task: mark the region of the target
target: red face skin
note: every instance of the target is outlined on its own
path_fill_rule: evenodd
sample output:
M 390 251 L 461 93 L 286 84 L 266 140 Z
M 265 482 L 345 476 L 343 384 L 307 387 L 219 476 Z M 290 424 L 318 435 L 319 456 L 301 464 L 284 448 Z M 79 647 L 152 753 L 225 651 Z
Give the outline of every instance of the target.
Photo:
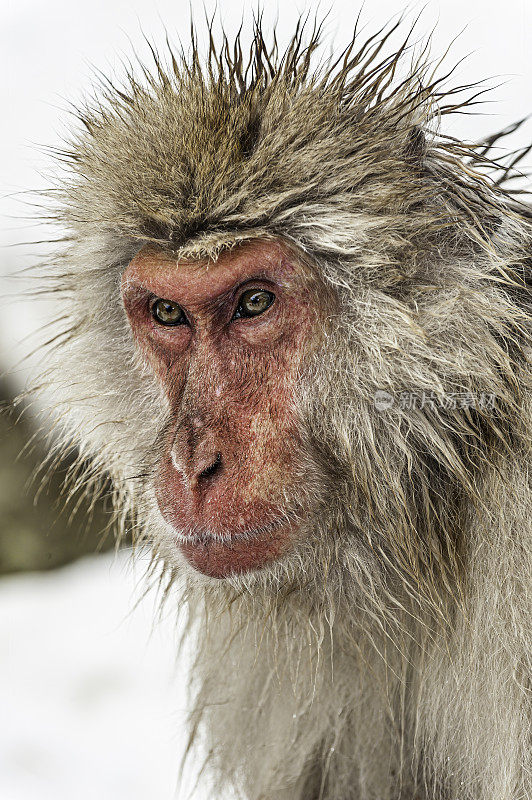
M 121 281 L 125 309 L 141 352 L 163 386 L 170 407 L 171 423 L 155 478 L 155 495 L 163 518 L 176 530 L 175 541 L 189 563 L 200 572 L 218 578 L 261 568 L 281 556 L 295 539 L 296 525 L 287 520 L 283 491 L 293 489 L 294 462 L 301 448 L 293 405 L 299 365 L 308 348 L 316 322 L 315 305 L 301 264 L 279 241 L 256 240 L 221 254 L 217 261 L 178 262 L 160 250 L 144 247 L 129 264 Z M 275 299 L 267 310 L 251 318 L 234 318 L 242 294 L 250 289 L 274 293 Z M 186 316 L 186 324 L 163 326 L 152 317 L 153 302 L 160 298 L 177 302 Z

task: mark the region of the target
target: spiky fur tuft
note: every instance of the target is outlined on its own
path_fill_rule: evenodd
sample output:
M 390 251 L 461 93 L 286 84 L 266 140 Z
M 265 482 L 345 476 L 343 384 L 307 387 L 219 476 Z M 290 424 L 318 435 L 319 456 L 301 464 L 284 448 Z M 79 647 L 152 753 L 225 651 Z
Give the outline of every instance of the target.
M 360 44 L 358 35 L 338 60 L 315 65 L 320 33 L 301 24 L 284 54 L 267 47 L 259 22 L 247 61 L 239 37 L 217 48 L 211 32 L 209 57 L 202 61 L 193 31 L 191 55 L 171 52 L 167 67 L 156 53 L 154 74 L 129 75 L 127 88 L 103 87 L 98 100 L 79 113 L 84 126 L 62 155 L 67 164 L 55 212 L 68 231 L 68 245 L 48 273 L 60 297 L 62 315 L 47 374 L 68 445 L 75 443 L 95 474 L 112 474 L 120 515 L 130 520 L 163 560 L 169 591 L 177 590 L 196 644 L 191 742 L 204 736 L 209 769 L 249 800 L 426 800 L 522 800 L 532 796 L 529 756 L 531 505 L 530 496 L 530 265 L 532 233 L 527 211 L 499 186 L 489 146 L 474 148 L 438 134 L 439 117 L 472 104 L 433 78 L 424 53 L 398 78 L 410 48 L 408 39 L 391 57 L 384 52 L 396 25 Z M 305 364 L 298 407 L 312 463 L 300 466 L 313 476 L 301 491 L 319 509 L 300 548 L 267 572 L 214 584 L 183 569 L 156 509 L 151 486 L 154 447 L 166 422 L 166 408 L 154 381 L 137 356 L 120 301 L 120 273 L 143 244 L 154 241 L 182 258 L 207 257 L 256 237 L 279 237 L 296 252 L 337 303 L 319 358 Z M 375 407 L 378 390 L 429 397 L 423 408 Z M 444 399 L 495 397 L 494 408 L 454 407 Z

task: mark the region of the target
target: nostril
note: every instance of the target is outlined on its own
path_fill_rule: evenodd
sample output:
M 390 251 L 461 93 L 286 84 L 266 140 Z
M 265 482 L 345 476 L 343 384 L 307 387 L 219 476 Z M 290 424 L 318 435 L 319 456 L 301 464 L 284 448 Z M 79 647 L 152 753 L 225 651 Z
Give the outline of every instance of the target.
M 207 467 L 198 475 L 198 479 L 205 479 L 210 477 L 216 473 L 221 467 L 222 462 L 221 453 L 217 453 L 215 458 L 213 462 Z

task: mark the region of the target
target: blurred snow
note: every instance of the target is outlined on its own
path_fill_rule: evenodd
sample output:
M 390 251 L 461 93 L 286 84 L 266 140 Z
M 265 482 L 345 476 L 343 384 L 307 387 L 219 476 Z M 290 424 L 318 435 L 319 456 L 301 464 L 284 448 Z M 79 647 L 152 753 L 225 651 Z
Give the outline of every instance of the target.
M 184 748 L 185 690 L 186 665 L 176 663 L 176 628 L 171 614 L 154 625 L 157 603 L 154 591 L 135 605 L 142 593 L 142 568 L 134 568 L 127 552 L 115 556 L 91 557 L 58 571 L 0 579 L 0 796 L 1 800 L 164 800 L 174 798 L 180 757 Z M 187 790 L 179 793 L 180 800 L 189 797 Z M 205 800 L 196 791 L 193 800 Z

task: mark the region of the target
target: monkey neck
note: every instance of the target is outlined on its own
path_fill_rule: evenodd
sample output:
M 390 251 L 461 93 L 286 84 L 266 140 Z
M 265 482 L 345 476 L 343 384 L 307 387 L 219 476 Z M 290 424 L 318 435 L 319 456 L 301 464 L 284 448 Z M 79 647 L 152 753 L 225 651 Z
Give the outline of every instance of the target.
M 528 477 L 515 469 L 511 483 L 494 474 L 490 493 L 492 516 L 472 510 L 466 525 L 471 555 L 466 577 L 471 587 L 462 610 L 456 603 L 452 616 L 422 618 L 388 598 L 390 613 L 376 615 L 377 607 L 385 608 L 384 600 L 372 605 L 364 592 L 322 594 L 322 602 L 312 605 L 302 589 L 275 595 L 263 591 L 247 592 L 225 585 L 189 586 L 189 635 L 194 638 L 195 655 L 191 684 L 193 741 L 200 743 L 220 784 L 235 782 L 251 800 L 308 800 L 317 796 L 353 798 L 353 787 L 364 787 L 361 796 L 388 800 L 430 796 L 432 780 L 450 781 L 448 763 L 433 763 L 433 772 L 421 776 L 420 763 L 430 757 L 430 742 L 444 741 L 443 751 L 451 756 L 457 783 L 476 771 L 477 741 L 501 738 L 505 720 L 521 702 L 517 683 L 495 699 L 490 689 L 495 679 L 503 684 L 508 664 L 491 660 L 484 644 L 494 632 L 516 658 L 528 657 L 508 622 L 506 606 L 493 589 L 503 562 L 505 575 L 525 586 L 527 565 L 519 535 L 507 536 L 516 523 L 526 529 L 526 516 L 516 518 L 517 499 L 524 494 Z M 476 711 L 488 702 L 496 702 L 502 730 L 486 732 Z M 470 688 L 459 704 L 455 699 L 456 687 L 463 683 Z M 461 737 L 459 751 L 453 745 L 455 736 Z M 419 709 L 429 709 L 429 716 L 419 717 Z M 250 763 L 250 780 L 243 764 Z
M 313 797 L 307 786 L 319 778 L 309 774 L 309 763 L 317 760 L 329 763 L 329 780 L 335 783 L 334 797 L 350 797 L 353 775 L 339 766 L 344 758 L 351 764 L 356 750 L 377 798 L 391 798 L 400 769 L 400 747 L 413 740 L 413 724 L 404 713 L 406 690 L 414 691 L 415 676 L 411 666 L 419 647 L 412 631 L 395 631 L 395 641 L 359 607 L 350 609 L 351 622 L 345 623 L 345 609 L 310 609 L 306 599 L 293 592 L 280 602 L 242 595 L 225 605 L 211 595 L 199 597 L 189 621 L 189 633 L 194 637 L 195 661 L 191 670 L 193 706 L 192 728 L 209 752 L 211 765 L 220 781 L 244 786 L 246 797 L 285 799 L 285 794 L 276 794 L 275 785 L 290 786 L 298 800 Z M 253 761 L 252 782 L 249 786 L 241 768 L 243 754 Z M 395 763 L 391 773 L 383 772 L 380 763 Z

